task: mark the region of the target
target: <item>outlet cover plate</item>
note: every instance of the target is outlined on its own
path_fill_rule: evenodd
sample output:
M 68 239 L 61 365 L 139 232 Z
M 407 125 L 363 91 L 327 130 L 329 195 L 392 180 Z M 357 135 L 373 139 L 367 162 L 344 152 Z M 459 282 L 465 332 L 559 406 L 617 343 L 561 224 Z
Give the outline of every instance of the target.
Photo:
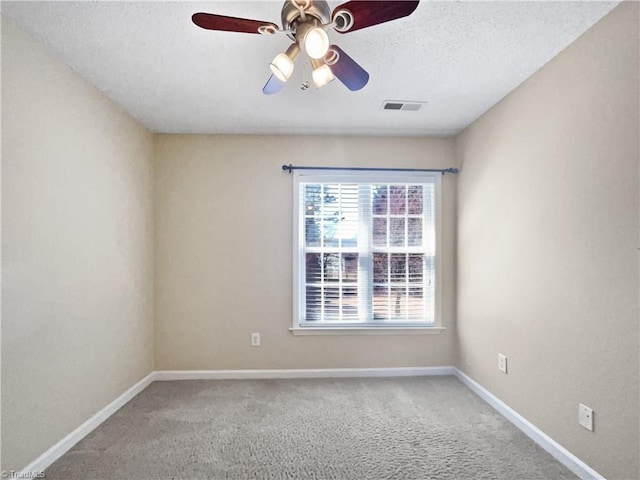
M 498 354 L 498 369 L 502 372 L 506 374 L 507 372 L 507 358 L 506 356 L 502 354 Z
M 254 346 L 260 346 L 260 333 L 252 333 L 251 336 L 251 345 Z
M 579 403 L 579 424 L 588 430 L 593 431 L 593 410 L 586 405 Z

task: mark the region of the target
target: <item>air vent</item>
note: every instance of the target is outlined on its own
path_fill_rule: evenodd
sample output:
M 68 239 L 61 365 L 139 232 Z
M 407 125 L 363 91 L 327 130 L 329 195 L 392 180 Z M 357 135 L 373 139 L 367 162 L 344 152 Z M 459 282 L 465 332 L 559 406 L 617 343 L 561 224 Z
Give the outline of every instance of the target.
M 393 101 L 385 100 L 382 104 L 381 108 L 384 110 L 409 111 L 420 111 L 421 109 L 427 102 L 405 101 Z

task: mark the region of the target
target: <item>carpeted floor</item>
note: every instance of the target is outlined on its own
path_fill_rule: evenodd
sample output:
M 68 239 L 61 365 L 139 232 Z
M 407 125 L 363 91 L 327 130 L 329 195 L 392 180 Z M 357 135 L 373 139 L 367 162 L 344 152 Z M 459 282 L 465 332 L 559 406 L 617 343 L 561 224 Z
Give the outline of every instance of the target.
M 152 384 L 46 470 L 46 480 L 149 479 L 323 479 L 350 480 L 379 479 L 506 479 L 510 480 L 565 479 L 576 477 L 453 377 L 415 377 L 409 378 L 201 381 L 156 382 Z

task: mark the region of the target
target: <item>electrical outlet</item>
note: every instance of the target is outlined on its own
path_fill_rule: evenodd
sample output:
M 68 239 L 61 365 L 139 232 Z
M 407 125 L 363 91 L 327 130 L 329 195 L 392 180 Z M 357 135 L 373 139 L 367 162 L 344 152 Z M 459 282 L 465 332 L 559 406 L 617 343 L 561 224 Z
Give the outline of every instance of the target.
M 593 410 L 586 405 L 579 403 L 579 424 L 588 430 L 593 431 Z
M 252 333 L 251 336 L 251 345 L 254 346 L 260 346 L 260 333 Z
M 507 372 L 507 358 L 506 356 L 502 354 L 498 354 L 498 369 L 502 372 L 506 374 Z

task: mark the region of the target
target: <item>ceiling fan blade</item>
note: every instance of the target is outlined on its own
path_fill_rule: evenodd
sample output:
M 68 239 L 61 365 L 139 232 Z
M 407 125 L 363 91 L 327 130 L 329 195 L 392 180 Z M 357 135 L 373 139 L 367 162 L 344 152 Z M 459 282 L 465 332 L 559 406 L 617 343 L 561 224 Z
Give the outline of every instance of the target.
M 204 13 L 196 13 L 191 17 L 194 24 L 204 29 L 212 30 L 260 34 L 259 27 L 267 27 L 274 30 L 272 32 L 278 31 L 278 26 L 274 23 L 248 19 L 232 17 L 220 15 Z
M 284 86 L 286 84 L 280 80 L 274 75 L 272 74 L 263 88 L 263 94 L 270 95 L 278 93 Z
M 337 59 L 334 64 L 329 64 L 332 73 L 337 78 L 351 91 L 356 91 L 361 89 L 369 82 L 369 74 L 356 62 L 341 49 L 335 45 L 331 45 L 328 52 L 337 54 Z
M 378 1 L 352 0 L 336 7 L 332 14 L 332 19 L 335 20 L 336 16 L 340 16 L 340 12 L 348 12 L 351 16 L 353 22 L 348 28 L 344 29 L 335 28 L 340 33 L 346 33 L 379 24 L 405 17 L 413 13 L 419 4 L 419 0 L 411 1 Z

